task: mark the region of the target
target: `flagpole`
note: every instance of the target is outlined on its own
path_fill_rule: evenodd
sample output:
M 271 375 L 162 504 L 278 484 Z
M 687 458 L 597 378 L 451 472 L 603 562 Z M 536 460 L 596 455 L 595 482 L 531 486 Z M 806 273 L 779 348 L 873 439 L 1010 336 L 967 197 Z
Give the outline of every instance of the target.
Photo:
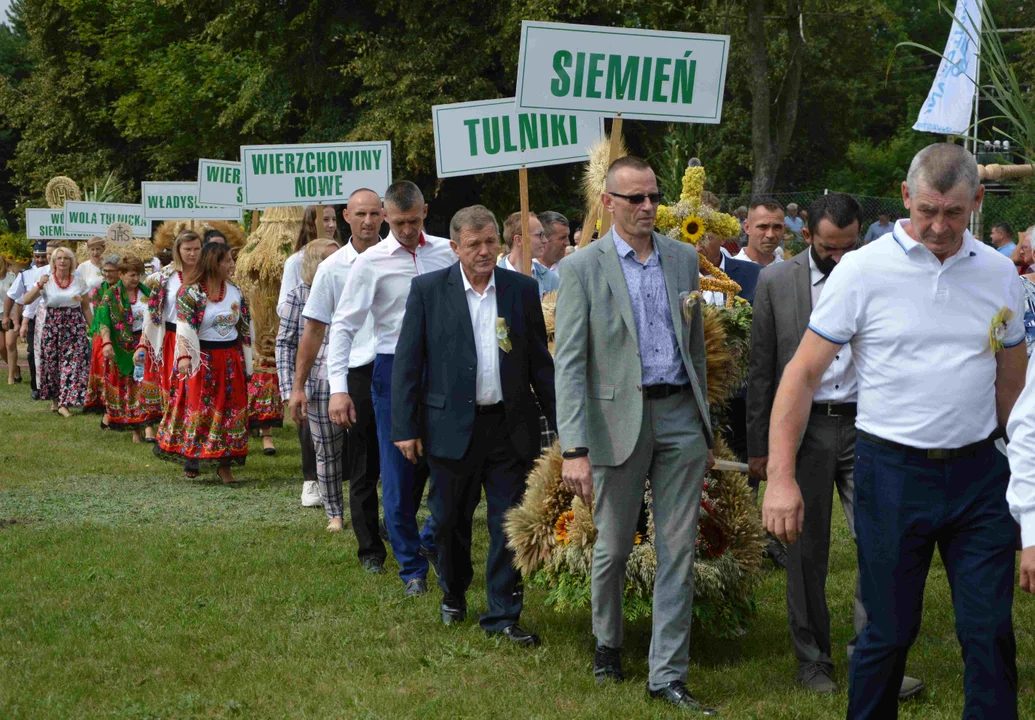
M 979 32 L 977 40 L 979 43 L 978 52 L 975 58 L 975 82 L 972 117 L 973 118 L 972 147 L 972 152 L 976 161 L 978 152 L 978 135 L 981 61 L 980 54 L 980 50 L 981 34 Z M 970 228 L 971 232 L 975 237 L 980 239 L 983 231 L 983 214 L 980 208 L 971 215 Z

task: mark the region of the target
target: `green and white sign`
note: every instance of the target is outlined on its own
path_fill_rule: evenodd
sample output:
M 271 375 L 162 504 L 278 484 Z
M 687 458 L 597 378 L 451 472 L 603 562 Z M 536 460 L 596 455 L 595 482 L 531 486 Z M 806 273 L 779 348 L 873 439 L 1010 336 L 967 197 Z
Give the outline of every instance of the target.
M 435 106 L 432 110 L 434 129 L 437 172 L 439 178 L 443 178 L 576 162 L 588 159 L 588 147 L 604 136 L 603 117 L 576 113 L 544 112 L 516 112 L 513 98 Z
M 242 167 L 240 162 L 205 159 L 199 159 L 198 180 L 198 197 L 199 201 L 208 205 L 243 207 Z
M 519 111 L 579 111 L 635 119 L 693 123 L 716 123 L 720 122 L 730 36 L 524 21 L 522 27 L 517 80 L 517 107 Z
M 68 235 L 105 236 L 110 225 L 116 222 L 125 223 L 131 227 L 134 237 L 151 238 L 151 222 L 146 218 L 144 206 L 139 204 L 86 202 L 69 200 L 65 202 L 64 210 L 65 216 L 65 230 Z
M 387 141 L 374 142 L 247 146 L 241 146 L 244 193 L 244 206 L 251 207 L 344 203 L 355 189 L 368 188 L 383 196 L 391 182 L 391 143 Z
M 49 208 L 41 209 L 27 208 L 26 213 L 26 235 L 28 239 L 39 240 L 62 239 L 80 237 L 66 232 L 64 225 L 64 210 Z
M 187 182 L 145 182 L 141 183 L 142 193 L 142 204 L 145 210 L 145 215 L 148 220 L 178 220 L 183 219 L 226 220 L 241 221 L 241 207 L 229 207 L 202 204 L 198 196 L 199 186 L 197 182 Z

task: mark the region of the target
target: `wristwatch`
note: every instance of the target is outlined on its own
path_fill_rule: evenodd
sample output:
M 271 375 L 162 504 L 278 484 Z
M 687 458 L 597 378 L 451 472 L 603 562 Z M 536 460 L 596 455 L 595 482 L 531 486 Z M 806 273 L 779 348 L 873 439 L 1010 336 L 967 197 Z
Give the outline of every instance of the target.
M 587 447 L 576 447 L 563 451 L 562 459 L 577 459 L 585 457 L 588 457 L 589 451 Z

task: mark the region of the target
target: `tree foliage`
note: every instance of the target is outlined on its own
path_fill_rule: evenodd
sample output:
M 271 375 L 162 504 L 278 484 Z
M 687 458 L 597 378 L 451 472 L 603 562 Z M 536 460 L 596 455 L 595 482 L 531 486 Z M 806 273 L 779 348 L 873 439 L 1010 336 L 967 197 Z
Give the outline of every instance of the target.
M 748 189 L 763 154 L 776 189 L 810 189 L 836 182 L 839 189 L 875 190 L 894 186 L 904 152 L 932 138 L 908 131 L 933 76 L 937 58 L 901 52 L 888 67 L 896 43 L 908 39 L 935 46 L 942 44 L 952 21 L 934 5 L 894 0 L 663 0 L 657 2 L 566 0 L 450 0 L 371 0 L 363 4 L 321 0 L 15 0 L 7 27 L 0 27 L 0 169 L 0 208 L 40 204 L 47 180 L 62 173 L 86 185 L 113 172 L 137 198 L 140 180 L 193 180 L 199 157 L 235 159 L 242 144 L 391 139 L 395 177 L 414 179 L 425 190 L 432 207 L 432 228 L 440 230 L 454 209 L 478 200 L 502 215 L 518 208 L 515 173 L 436 180 L 430 107 L 437 104 L 513 95 L 521 19 L 530 19 L 730 34 L 732 40 L 722 123 L 714 126 L 626 122 L 626 139 L 632 151 L 649 157 L 663 176 L 679 177 L 687 156 L 697 155 L 706 163 L 712 190 L 738 194 Z M 532 206 L 579 214 L 578 165 L 531 170 Z M 778 117 L 795 54 L 802 58 L 795 119 L 788 131 L 752 148 L 752 131 L 763 112 L 752 105 L 758 95 Z M 1000 24 L 1035 25 L 1029 4 L 1018 4 Z M 753 82 L 752 54 L 765 49 L 764 83 Z M 1035 43 L 1020 38 L 1019 62 L 1033 63 Z M 764 34 L 748 22 L 748 6 L 761 6 Z

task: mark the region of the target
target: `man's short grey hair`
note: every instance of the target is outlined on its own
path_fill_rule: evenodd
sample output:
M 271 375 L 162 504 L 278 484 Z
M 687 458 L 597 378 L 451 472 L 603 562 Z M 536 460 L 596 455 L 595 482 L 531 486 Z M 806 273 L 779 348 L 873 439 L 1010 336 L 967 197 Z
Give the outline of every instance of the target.
M 798 204 L 791 202 L 793 203 L 790 203 L 786 206 L 786 210 L 789 212 L 797 211 L 799 208 Z
M 116 253 L 107 255 L 103 258 L 102 263 L 102 267 L 105 265 L 112 265 L 117 267 L 120 263 L 121 259 L 120 255 Z
M 546 211 L 538 214 L 538 218 L 546 230 L 548 234 L 552 234 L 552 225 L 562 225 L 570 228 L 569 220 L 563 215 L 554 211 Z
M 464 230 L 478 231 L 488 227 L 493 227 L 498 238 L 500 230 L 497 219 L 489 209 L 482 205 L 475 205 L 460 209 L 455 213 L 450 222 L 449 231 L 451 240 L 459 245 L 461 234 Z
M 922 182 L 929 187 L 942 194 L 947 193 L 963 182 L 972 196 L 978 191 L 980 180 L 976 159 L 965 147 L 951 143 L 935 143 L 924 148 L 915 155 L 910 165 L 907 176 L 907 185 L 911 195 L 917 192 L 918 183 Z
M 384 200 L 385 205 L 390 204 L 396 209 L 400 211 L 407 211 L 417 207 L 423 207 L 425 204 L 424 196 L 418 186 L 412 182 L 403 180 L 393 183 L 388 187 L 385 193 Z

